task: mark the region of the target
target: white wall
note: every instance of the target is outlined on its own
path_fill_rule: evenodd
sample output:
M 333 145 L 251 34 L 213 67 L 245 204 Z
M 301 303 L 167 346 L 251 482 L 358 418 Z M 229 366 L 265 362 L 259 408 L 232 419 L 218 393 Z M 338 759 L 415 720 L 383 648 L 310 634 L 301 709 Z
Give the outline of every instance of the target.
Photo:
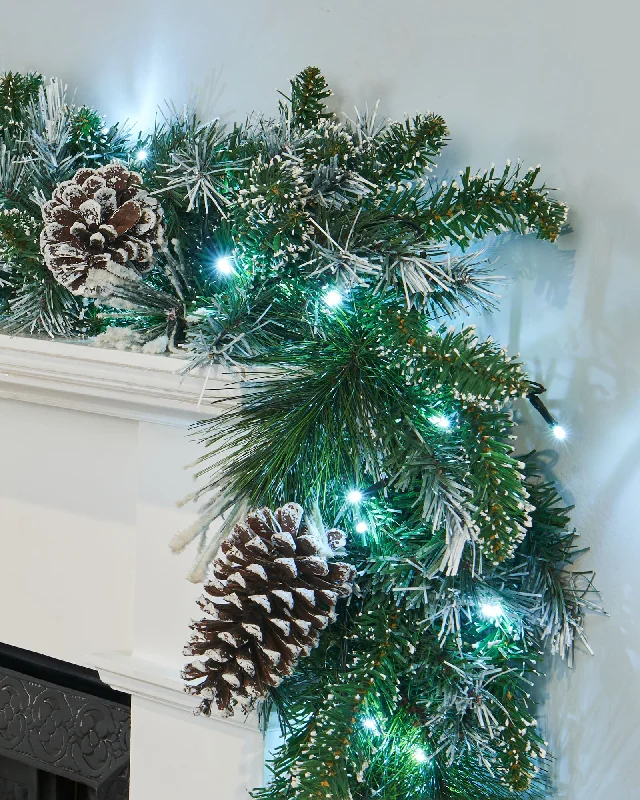
M 526 155 L 528 165 L 542 162 L 546 178 L 570 205 L 574 233 L 555 247 L 533 241 L 509 241 L 501 250 L 500 272 L 520 277 L 506 292 L 501 314 L 485 325 L 525 358 L 534 377 L 548 385 L 553 408 L 572 430 L 555 470 L 568 497 L 576 502 L 575 520 L 592 550 L 589 560 L 595 566 L 611 619 L 591 619 L 587 627 L 597 658 L 581 657 L 571 677 L 559 672 L 553 680 L 548 723 L 553 750 L 557 753 L 558 796 L 575 800 L 624 800 L 636 796 L 635 758 L 640 744 L 637 722 L 640 715 L 639 538 L 636 522 L 640 484 L 638 465 L 639 374 L 634 319 L 639 302 L 640 116 L 637 85 L 639 9 L 631 0 L 539 0 L 529 3 L 512 0 L 400 0 L 324 0 L 312 3 L 295 0 L 191 0 L 187 3 L 115 0 L 99 10 L 80 0 L 0 0 L 0 68 L 45 71 L 78 86 L 78 99 L 100 105 L 111 122 L 127 116 L 146 125 L 165 96 L 181 104 L 197 89 L 203 106 L 228 119 L 275 108 L 275 87 L 286 89 L 288 77 L 310 62 L 322 66 L 337 91 L 337 101 L 345 108 L 381 97 L 383 111 L 394 116 L 428 107 L 445 115 L 454 138 L 443 166 L 456 170 L 468 161 L 476 167 Z M 18 458 L 21 444 L 2 445 L 3 455 Z M 539 424 L 532 437 L 541 449 L 549 445 Z M 25 487 L 15 486 L 17 504 Z
M 132 421 L 22 403 L 11 400 L 0 400 L 0 531 L 2 575 L 0 582 L 0 641 L 73 662 L 84 663 L 89 653 L 115 649 L 127 650 L 133 647 L 133 583 L 137 486 L 137 424 Z

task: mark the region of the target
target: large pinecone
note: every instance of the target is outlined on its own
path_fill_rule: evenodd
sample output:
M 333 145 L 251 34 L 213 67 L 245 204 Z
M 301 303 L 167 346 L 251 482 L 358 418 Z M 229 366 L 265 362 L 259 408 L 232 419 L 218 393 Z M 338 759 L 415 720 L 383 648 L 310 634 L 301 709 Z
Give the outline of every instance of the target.
M 265 508 L 250 514 L 244 524 L 238 524 L 222 544 L 220 553 L 212 565 L 212 573 L 199 604 L 207 616 L 191 625 L 195 632 L 185 650 L 185 655 L 201 657 L 188 664 L 182 675 L 193 684 L 186 686 L 188 692 L 202 696 L 201 710 L 208 715 L 214 699 L 220 710 L 230 712 L 239 701 L 246 708 L 292 672 L 299 657 L 306 655 L 318 644 L 320 633 L 334 618 L 337 599 L 351 594 L 354 569 L 348 563 L 326 561 L 333 551 L 344 544 L 345 538 L 341 531 L 333 530 L 327 533 L 328 546 L 310 528 L 299 505 L 290 502 L 273 512 Z
M 46 264 L 58 282 L 77 295 L 96 297 L 108 295 L 111 286 L 124 280 L 138 279 L 142 273 L 151 268 L 154 250 L 161 246 L 164 234 L 163 213 L 158 201 L 142 188 L 141 174 L 129 170 L 123 165 L 114 163 L 95 169 L 80 169 L 71 180 L 59 184 L 55 189 L 51 200 L 44 204 L 42 211 L 45 226 L 41 234 L 40 245 Z

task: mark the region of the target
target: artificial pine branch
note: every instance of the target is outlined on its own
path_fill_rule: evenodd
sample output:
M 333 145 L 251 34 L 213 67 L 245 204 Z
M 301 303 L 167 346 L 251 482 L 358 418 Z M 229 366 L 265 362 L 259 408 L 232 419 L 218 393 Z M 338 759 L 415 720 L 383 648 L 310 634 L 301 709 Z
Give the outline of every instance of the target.
M 321 71 L 316 67 L 307 67 L 293 78 L 291 82 L 291 97 L 290 101 L 292 118 L 293 123 L 303 128 L 312 128 L 323 119 L 329 118 L 331 115 L 326 109 L 324 101 L 330 97 L 332 93 Z
M 123 130 L 119 124 L 106 127 L 102 116 L 94 109 L 86 106 L 77 109 L 73 109 L 69 128 L 70 150 L 79 157 L 77 161 L 78 166 L 93 167 L 108 163 L 113 160 L 126 160 L 129 153 L 129 135 L 126 126 Z
M 396 612 L 387 606 L 382 608 L 365 607 L 355 614 L 347 638 L 350 643 L 341 672 L 324 669 L 320 679 L 324 684 L 322 692 L 315 691 L 309 697 L 312 713 L 292 724 L 293 731 L 277 754 L 271 767 L 276 780 L 265 789 L 256 791 L 255 797 L 260 799 L 326 797 L 327 792 L 336 797 L 348 797 L 354 779 L 362 781 L 368 766 L 363 751 L 353 747 L 355 733 L 364 715 L 370 713 L 370 707 L 384 708 L 391 714 L 399 700 L 389 655 L 397 645 L 394 634 Z M 376 690 L 383 683 L 384 694 Z
M 429 113 L 416 115 L 412 118 L 407 118 L 403 123 L 397 122 L 389 124 L 379 138 L 378 146 L 373 152 L 372 180 L 379 184 L 386 180 L 398 181 L 404 179 L 422 178 L 435 165 L 435 161 L 446 141 L 448 130 L 444 119 L 438 115 Z
M 0 130 L 6 130 L 10 133 L 15 134 L 17 129 L 23 128 L 26 122 L 26 111 L 31 103 L 36 99 L 43 81 L 42 76 L 36 73 L 29 73 L 25 74 L 10 72 L 0 75 Z
M 498 234 L 510 229 L 518 233 L 536 232 L 537 238 L 555 241 L 566 220 L 566 205 L 551 199 L 548 187 L 534 185 L 540 173 L 540 167 L 530 168 L 521 176 L 521 164 L 513 168 L 508 163 L 500 174 L 494 168 L 473 174 L 468 166 L 461 174 L 460 181 L 444 182 L 437 188 L 431 184 L 431 194 L 422 212 L 420 222 L 436 241 L 442 240 L 453 241 L 463 247 L 469 246 L 474 239 L 481 239 L 492 233 Z
M 550 643 L 551 654 L 557 653 L 573 665 L 575 645 L 580 643 L 593 655 L 584 632 L 585 615 L 589 612 L 603 613 L 594 584 L 595 574 L 592 570 L 575 570 L 574 563 L 589 550 L 578 546 L 576 530 L 571 530 L 569 512 L 573 509 L 563 504 L 553 484 L 543 480 L 540 467 L 533 453 L 525 460 L 531 502 L 533 506 L 531 531 L 519 547 L 516 560 L 525 570 L 524 590 L 540 598 L 536 610 L 541 639 Z
M 12 291 L 8 299 L 8 321 L 5 326 L 6 332 L 33 335 L 44 334 L 52 338 L 59 336 L 70 337 L 82 326 L 83 308 L 77 299 L 66 289 L 52 279 L 50 275 L 42 271 L 34 271 L 33 275 L 10 275 L 10 283 Z
M 520 462 L 512 457 L 509 416 L 499 409 L 529 386 L 520 364 L 511 360 L 490 342 L 478 343 L 473 330 L 435 334 L 420 325 L 420 317 L 388 316 L 386 306 L 366 309 L 356 304 L 353 311 L 336 315 L 331 329 L 325 326 L 325 343 L 291 345 L 284 360 L 280 347 L 271 358 L 259 356 L 254 360 L 280 369 L 269 379 L 248 384 L 240 407 L 224 414 L 221 422 L 204 423 L 202 439 L 216 462 L 202 471 L 211 474 L 209 487 L 214 498 L 224 491 L 229 503 L 282 503 L 288 497 L 305 504 L 319 497 L 327 514 L 339 514 L 342 500 L 330 498 L 333 491 L 343 498 L 350 484 L 365 487 L 382 482 L 387 488 L 411 499 L 408 512 L 416 523 L 447 534 L 441 567 L 454 575 L 467 546 L 476 546 L 493 564 L 511 558 L 529 526 L 531 509 Z M 380 358 L 393 360 L 396 370 L 381 369 Z M 219 458 L 223 452 L 239 454 L 229 461 Z M 450 426 L 444 435 L 439 423 L 443 419 Z
M 505 413 L 481 411 L 473 408 L 468 414 L 469 425 L 462 435 L 473 479 L 474 491 L 471 502 L 476 509 L 476 520 L 479 529 L 478 538 L 481 551 L 488 560 L 494 564 L 513 558 L 517 546 L 524 538 L 531 525 L 531 513 L 534 507 L 529 501 L 529 494 L 524 484 L 524 464 L 513 457 L 514 446 L 508 440 L 508 431 L 513 427 L 510 417 Z

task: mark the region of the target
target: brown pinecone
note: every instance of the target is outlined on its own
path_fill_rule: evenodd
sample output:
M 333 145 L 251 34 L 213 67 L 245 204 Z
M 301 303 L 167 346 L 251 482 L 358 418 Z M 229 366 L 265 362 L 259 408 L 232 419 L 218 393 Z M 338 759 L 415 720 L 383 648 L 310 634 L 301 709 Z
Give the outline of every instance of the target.
M 186 691 L 202 696 L 201 710 L 208 715 L 213 700 L 220 710 L 230 712 L 239 701 L 246 708 L 292 672 L 299 657 L 307 655 L 318 644 L 320 633 L 335 617 L 337 598 L 350 596 L 355 570 L 347 563 L 326 561 L 333 551 L 309 528 L 300 505 L 289 503 L 273 512 L 265 508 L 250 514 L 244 524 L 238 524 L 222 544 L 220 553 L 212 565 L 212 574 L 199 605 L 207 616 L 191 625 L 195 632 L 185 650 L 185 655 L 201 657 L 187 665 L 182 676 L 191 683 Z M 334 549 L 345 542 L 344 533 L 330 530 L 326 537 Z
M 72 179 L 59 184 L 55 189 L 51 200 L 44 204 L 42 211 L 45 225 L 41 234 L 40 244 L 46 265 L 59 283 L 67 287 L 73 294 L 91 297 L 107 296 L 111 285 L 127 280 L 137 280 L 142 273 L 151 268 L 154 250 L 162 245 L 164 232 L 163 213 L 158 201 L 142 188 L 142 176 L 120 164 L 114 163 L 97 169 L 84 168 L 79 170 Z

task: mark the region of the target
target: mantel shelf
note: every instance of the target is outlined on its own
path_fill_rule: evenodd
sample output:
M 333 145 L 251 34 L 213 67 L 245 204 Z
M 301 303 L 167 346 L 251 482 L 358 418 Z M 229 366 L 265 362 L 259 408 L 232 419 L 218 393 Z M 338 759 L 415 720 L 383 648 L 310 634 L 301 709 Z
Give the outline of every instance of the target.
M 233 377 L 224 367 L 215 366 L 207 376 L 204 371 L 184 374 L 186 361 L 181 358 L 104 349 L 91 346 L 85 343 L 74 343 L 0 335 L 0 397 L 125 418 L 157 422 L 183 427 L 213 414 L 208 402 L 214 395 L 217 399 L 230 395 L 233 391 L 230 385 Z M 205 399 L 200 401 L 206 379 Z
M 125 652 L 109 652 L 90 655 L 88 665 L 98 670 L 102 680 L 113 688 L 135 697 L 162 704 L 190 714 L 195 714 L 199 704 L 199 699 L 186 693 L 178 669 L 154 661 L 150 661 Z M 259 731 L 260 727 L 257 714 L 252 712 L 245 716 L 239 712 L 232 716 L 223 716 L 213 705 L 210 720 L 221 724 L 234 726 L 251 731 Z

